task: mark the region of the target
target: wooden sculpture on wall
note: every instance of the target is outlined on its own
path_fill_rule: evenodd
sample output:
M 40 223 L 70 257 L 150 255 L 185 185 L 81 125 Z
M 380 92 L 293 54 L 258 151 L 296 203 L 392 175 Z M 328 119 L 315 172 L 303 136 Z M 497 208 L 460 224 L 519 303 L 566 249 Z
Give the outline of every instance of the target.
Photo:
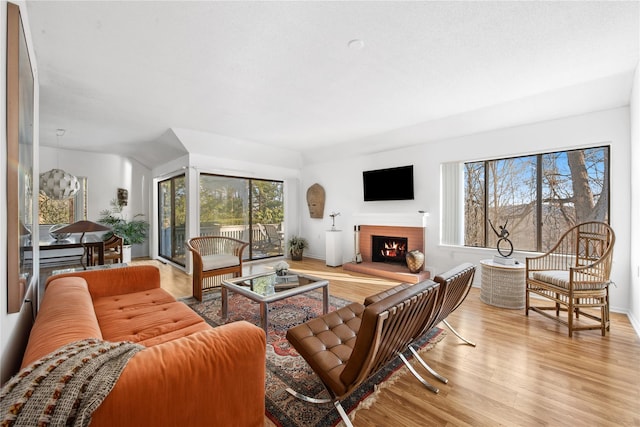
M 316 183 L 309 187 L 306 194 L 310 217 L 313 218 L 323 218 L 324 207 L 325 201 L 325 191 L 323 187 L 317 183 Z

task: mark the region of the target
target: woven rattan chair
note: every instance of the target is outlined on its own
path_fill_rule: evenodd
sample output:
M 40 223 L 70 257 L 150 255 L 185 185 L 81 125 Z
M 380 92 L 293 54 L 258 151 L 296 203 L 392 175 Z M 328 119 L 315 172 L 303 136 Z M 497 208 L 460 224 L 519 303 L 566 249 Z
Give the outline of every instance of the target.
M 202 301 L 203 291 L 219 286 L 222 279 L 229 277 L 238 277 L 242 275 L 243 250 L 249 245 L 249 243 L 233 238 L 221 236 L 204 236 L 192 238 L 187 242 L 187 246 L 193 255 L 193 279 L 192 283 L 193 291 L 193 295 L 197 300 Z
M 569 337 L 573 336 L 574 331 L 583 330 L 600 329 L 603 337 L 610 328 L 609 315 L 609 291 L 612 256 L 615 239 L 615 233 L 608 224 L 601 222 L 586 222 L 570 228 L 551 250 L 541 256 L 526 258 L 526 315 L 530 311 L 534 311 L 567 326 Z M 554 304 L 538 305 L 538 301 L 543 302 L 540 298 L 531 299 L 531 293 Z M 561 318 L 561 312 L 566 312 L 567 320 Z M 581 315 L 598 323 L 586 319 L 578 320 Z
M 392 359 L 398 356 L 415 337 L 424 321 L 424 316 L 435 316 L 439 284 L 432 281 L 425 281 L 399 291 L 367 306 L 359 303 L 354 303 L 290 329 L 286 332 L 288 341 L 308 363 L 324 384 L 330 395 L 330 399 L 318 399 L 303 395 L 291 389 L 286 390 L 298 398 L 316 404 L 333 402 L 345 425 L 352 426 L 350 421 L 340 402 L 352 393 L 355 389 Z

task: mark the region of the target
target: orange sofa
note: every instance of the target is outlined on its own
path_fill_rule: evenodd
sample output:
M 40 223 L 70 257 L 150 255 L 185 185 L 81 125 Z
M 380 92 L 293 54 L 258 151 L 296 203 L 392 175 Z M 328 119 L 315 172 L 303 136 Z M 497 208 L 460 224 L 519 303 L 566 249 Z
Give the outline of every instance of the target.
M 132 341 L 146 346 L 129 360 L 114 388 L 93 415 L 91 426 L 263 426 L 265 409 L 265 367 L 266 347 L 264 330 L 247 322 L 236 322 L 213 328 L 188 307 L 160 288 L 159 270 L 153 266 L 128 267 L 63 274 L 49 278 L 41 305 L 22 362 L 24 367 L 66 344 L 86 338 L 98 338 L 109 341 Z

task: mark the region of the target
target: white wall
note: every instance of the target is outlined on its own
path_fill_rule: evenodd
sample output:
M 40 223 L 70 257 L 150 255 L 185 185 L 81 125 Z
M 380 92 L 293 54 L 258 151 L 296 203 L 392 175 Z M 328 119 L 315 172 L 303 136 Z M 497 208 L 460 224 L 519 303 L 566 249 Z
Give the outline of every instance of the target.
M 617 286 L 611 289 L 611 302 L 612 310 L 625 312 L 629 310 L 630 187 L 631 177 L 630 173 L 629 108 L 620 108 L 611 110 L 503 129 L 452 139 L 444 140 L 353 158 L 341 158 L 337 152 L 334 160 L 320 164 L 308 165 L 304 168 L 302 178 L 302 193 L 315 182 L 320 183 L 326 190 L 325 216 L 322 220 L 309 218 L 308 212 L 303 213 L 302 234 L 310 240 L 309 256 L 324 259 L 324 232 L 331 224 L 330 211 L 342 212 L 337 219 L 338 228 L 343 229 L 343 246 L 344 262 L 350 262 L 353 256 L 353 227 L 362 217 L 373 216 L 392 219 L 396 216 L 403 219 L 418 214 L 418 210 L 428 210 L 426 253 L 426 265 L 440 273 L 464 261 L 477 263 L 483 259 L 492 257 L 495 250 L 446 246 L 440 245 L 440 181 L 439 170 L 442 163 L 456 161 L 466 161 L 606 144 L 611 144 L 611 222 L 617 237 L 612 275 Z M 396 202 L 363 202 L 362 185 L 362 170 L 414 164 L 415 200 Z M 390 132 L 388 143 L 391 148 L 396 141 Z M 515 253 L 516 258 L 524 259 L 523 253 Z
M 44 172 L 53 168 L 60 168 L 76 176 L 87 177 L 88 185 L 88 220 L 95 221 L 100 217 L 100 212 L 111 207 L 110 202 L 117 198 L 117 188 L 125 188 L 129 191 L 128 205 L 123 210 L 123 215 L 130 219 L 140 212 L 149 220 L 149 196 L 151 176 L 151 171 L 134 160 L 110 154 L 104 154 L 47 147 L 40 147 L 40 171 Z M 132 246 L 132 257 L 147 256 L 149 252 L 148 243 Z
M 629 318 L 639 336 L 640 334 L 640 168 L 638 167 L 640 164 L 640 62 L 636 69 L 630 103 L 631 153 L 630 157 L 631 163 L 634 167 L 631 168 L 631 222 L 630 239 L 631 243 L 630 254 L 631 263 L 630 268 L 630 279 Z

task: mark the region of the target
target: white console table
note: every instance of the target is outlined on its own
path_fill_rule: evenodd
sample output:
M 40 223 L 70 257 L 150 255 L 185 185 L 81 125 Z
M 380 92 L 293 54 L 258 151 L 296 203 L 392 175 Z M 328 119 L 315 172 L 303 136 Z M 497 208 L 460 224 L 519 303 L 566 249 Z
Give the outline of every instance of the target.
M 326 265 L 334 267 L 343 265 L 342 254 L 342 234 L 341 230 L 328 230 L 326 233 Z

